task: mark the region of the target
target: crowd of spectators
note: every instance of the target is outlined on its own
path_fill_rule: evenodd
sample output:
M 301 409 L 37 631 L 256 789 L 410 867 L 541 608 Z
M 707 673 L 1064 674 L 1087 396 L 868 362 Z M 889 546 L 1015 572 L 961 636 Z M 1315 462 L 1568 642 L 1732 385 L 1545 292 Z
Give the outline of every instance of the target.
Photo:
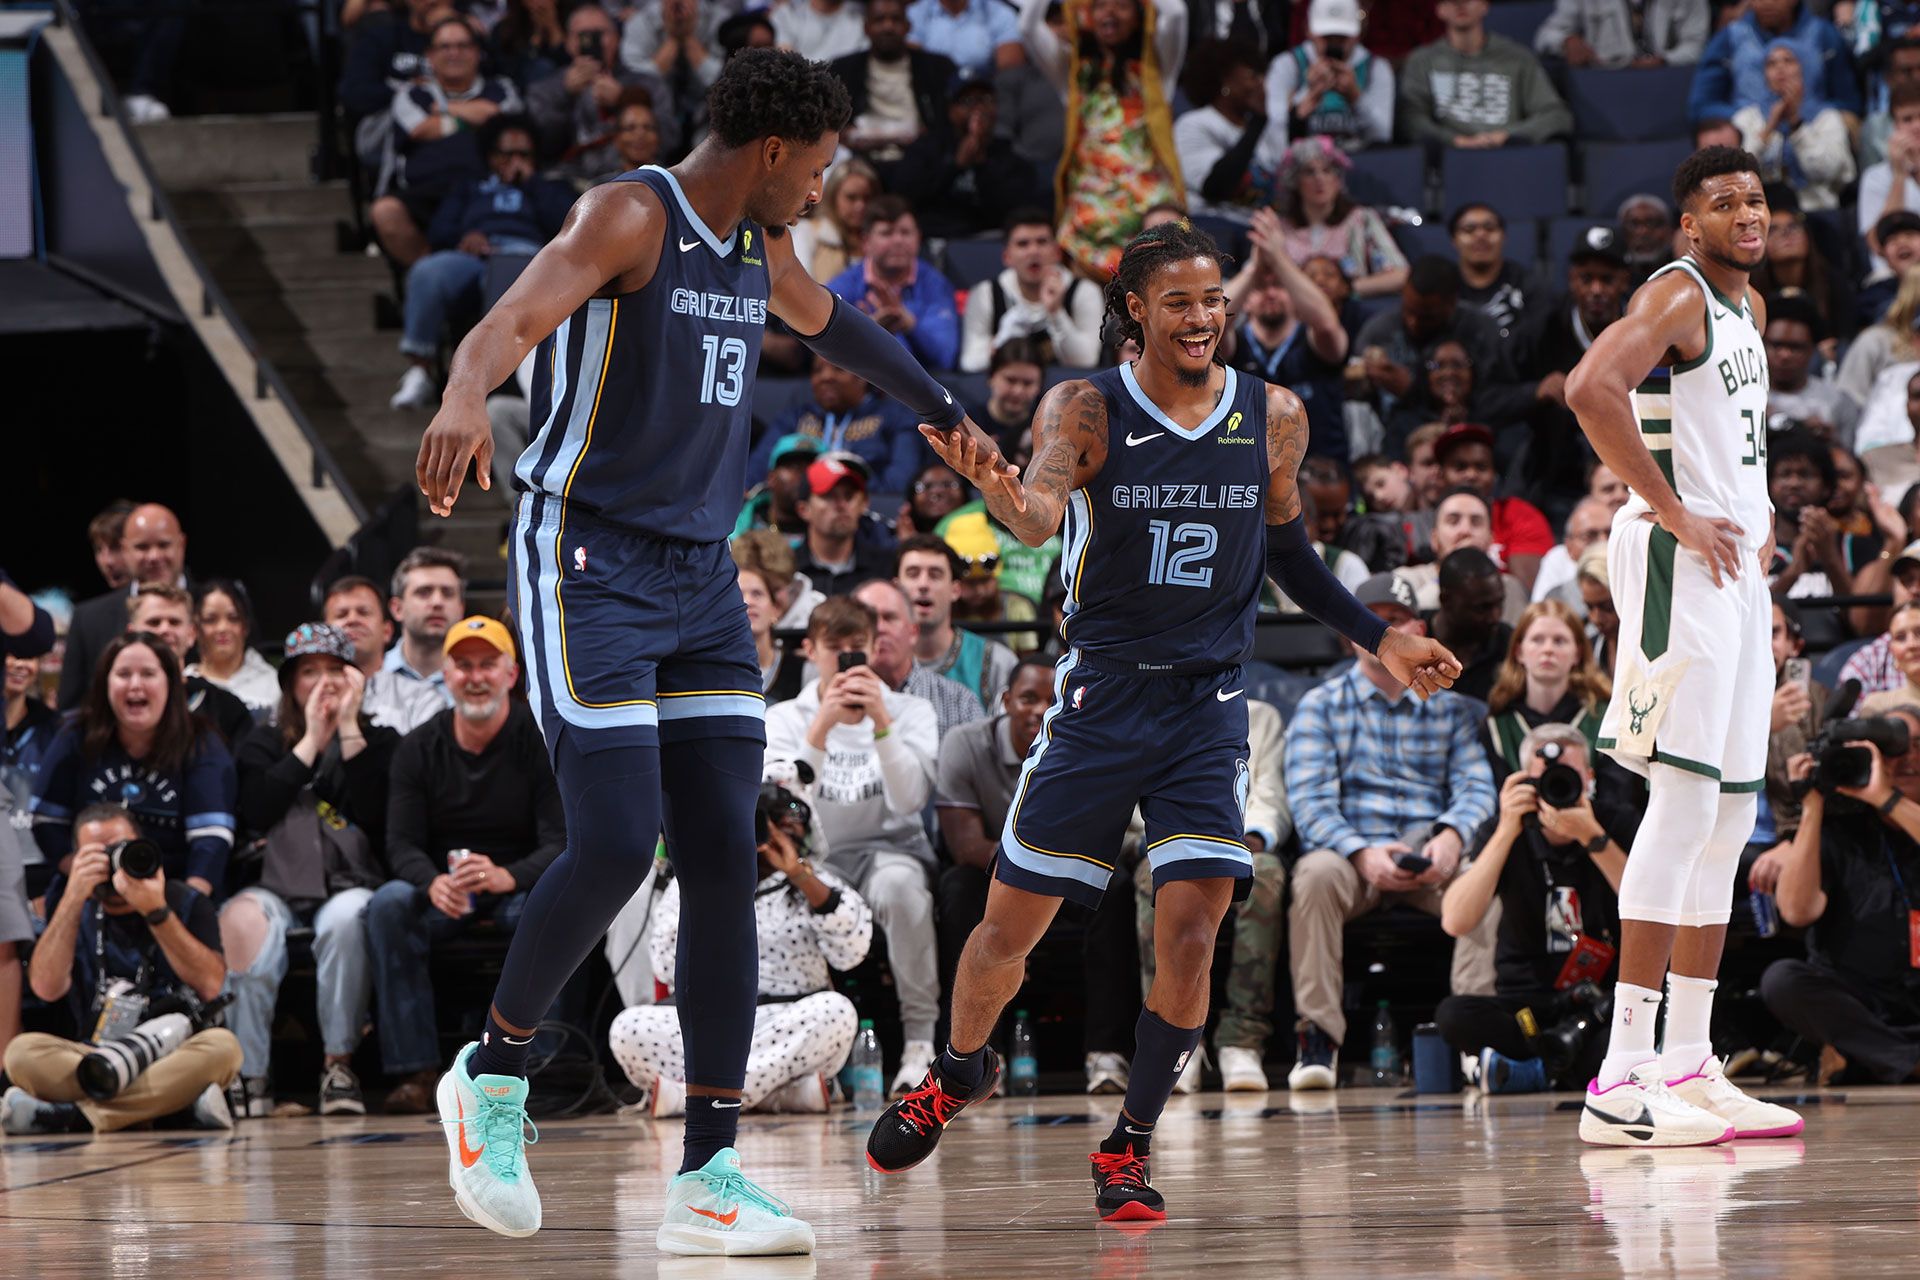
M 1181 0 L 784 0 L 760 17 L 725 1 L 408 3 L 352 7 L 340 98 L 370 179 L 380 246 L 406 272 L 405 405 L 430 407 L 438 352 L 556 229 L 571 194 L 641 164 L 674 162 L 703 137 L 703 91 L 735 49 L 774 42 L 833 63 L 855 106 L 819 207 L 793 230 L 802 265 L 950 381 L 1011 459 L 1026 458 L 1034 403 L 1049 381 L 1126 357 L 1103 333 L 1105 278 L 1126 239 L 1156 221 L 1192 215 L 1236 248 L 1222 358 L 1300 393 L 1311 425 L 1302 488 L 1321 553 L 1389 626 L 1428 629 L 1466 664 L 1454 692 L 1418 703 L 1365 654 L 1343 655 L 1258 710 L 1247 837 L 1259 875 L 1235 922 L 1215 1062 L 1230 1085 L 1262 1088 L 1287 955 L 1296 1088 L 1333 1086 L 1352 1029 L 1343 955 L 1360 918 L 1398 903 L 1441 918 L 1423 946 L 1452 963 L 1440 1031 L 1501 1089 L 1573 1080 L 1582 1061 L 1519 1029 L 1565 1014 L 1568 957 L 1618 940 L 1614 890 L 1640 793 L 1592 744 L 1618 658 L 1605 546 L 1626 487 L 1590 454 L 1564 401 L 1566 373 L 1678 246 L 1675 212 L 1657 189 L 1630 194 L 1553 241 L 1491 189 L 1419 223 L 1429 192 L 1361 187 L 1368 152 L 1411 143 L 1433 155 L 1579 138 L 1569 77 L 1691 65 L 1690 140 L 1746 144 L 1762 163 L 1774 212 L 1765 268 L 1776 611 L 1775 757 L 1745 876 L 1807 949 L 1735 932 L 1773 962 L 1759 988 L 1782 1026 L 1821 1049 L 1821 1077 L 1907 1078 L 1920 1060 L 1914 985 L 1889 921 L 1920 868 L 1920 758 L 1879 750 L 1862 786 L 1802 785 L 1831 686 L 1859 678 L 1877 715 L 1920 708 L 1920 345 L 1920 33 L 1897 7 L 1850 31 L 1796 0 L 1561 0 L 1530 41 L 1501 36 L 1487 0 L 1443 0 L 1387 32 L 1349 0 L 1191 7 Z M 437 1064 L 431 956 L 477 926 L 500 935 L 565 835 L 506 629 L 465 609 L 463 566 L 430 549 L 409 555 L 389 584 L 344 577 L 268 662 L 242 584 L 188 572 L 188 536 L 165 506 L 118 503 L 88 528 L 105 592 L 71 610 L 59 663 L 9 648 L 4 796 L 32 822 L 19 853 L 19 918 L 0 908 L 0 1038 L 18 1041 L 20 990 L 66 1013 L 83 1041 L 105 988 L 91 938 L 133 979 L 196 987 L 200 958 L 166 922 L 139 936 L 143 902 L 93 856 L 128 830 L 156 843 L 181 932 L 222 954 L 233 1042 L 208 1049 L 176 1111 L 219 1084 L 250 1114 L 277 1102 L 270 1033 L 293 938 L 312 934 L 326 1112 L 365 1106 L 351 1062 L 371 1024 L 394 1110 L 422 1108 Z M 769 760 L 812 810 L 762 852 L 763 995 L 786 1013 L 757 1030 L 752 1105 L 811 1110 L 851 1036 L 831 978 L 884 945 L 910 1084 L 934 1051 L 952 959 L 979 909 L 1021 760 L 1056 696 L 1046 662 L 1062 650 L 1056 544 L 1027 549 L 923 446 L 912 421 L 856 377 L 770 340 L 762 380 L 792 393 L 760 411 L 734 551 L 769 703 Z M 1125 1087 L 1126 1015 L 1151 898 L 1128 894 L 1138 854 L 1118 849 L 1108 907 L 1079 918 L 1088 1086 Z M 616 1025 L 616 1058 L 668 1114 L 679 1060 L 668 1021 L 635 1007 Z M 656 982 L 671 989 L 672 888 L 647 889 Z M 1551 762 L 1581 775 L 1583 799 L 1554 808 L 1534 784 Z M 106 1111 L 21 1108 L 7 1123 L 112 1126 Z M 1258 656 L 1284 661 L 1297 626 L 1270 627 Z M 82 937 L 69 960 L 44 945 L 60 920 Z M 0 624 L 32 636 L 0 584 Z M 113 883 L 86 911 L 72 882 Z

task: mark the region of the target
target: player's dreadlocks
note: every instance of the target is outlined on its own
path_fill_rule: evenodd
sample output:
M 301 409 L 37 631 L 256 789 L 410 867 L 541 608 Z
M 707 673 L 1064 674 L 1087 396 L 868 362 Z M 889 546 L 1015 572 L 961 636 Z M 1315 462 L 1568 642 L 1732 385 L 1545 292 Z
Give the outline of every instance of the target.
M 1130 316 L 1126 300 L 1128 293 L 1146 297 L 1148 283 L 1155 272 L 1168 264 L 1198 258 L 1210 258 L 1221 264 L 1223 277 L 1228 260 L 1208 234 L 1183 219 L 1142 232 L 1129 242 L 1105 293 L 1107 316 L 1104 338 L 1115 347 L 1129 340 L 1144 341 L 1141 325 Z

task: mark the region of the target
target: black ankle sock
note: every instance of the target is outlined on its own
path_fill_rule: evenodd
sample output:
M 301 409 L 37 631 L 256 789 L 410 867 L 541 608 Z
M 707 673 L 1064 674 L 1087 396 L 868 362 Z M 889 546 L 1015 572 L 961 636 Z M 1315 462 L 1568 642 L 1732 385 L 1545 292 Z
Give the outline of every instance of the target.
M 938 1059 L 938 1069 L 943 1078 L 971 1089 L 977 1087 L 985 1076 L 986 1048 L 984 1044 L 973 1052 L 962 1054 L 949 1043 Z
M 1149 1155 L 1152 1135 L 1155 1126 L 1151 1123 L 1143 1124 L 1134 1119 L 1123 1108 L 1114 1128 L 1105 1140 L 1100 1143 L 1100 1150 L 1105 1154 L 1119 1154 L 1131 1146 L 1135 1155 L 1144 1158 Z
M 478 1046 L 468 1060 L 469 1077 L 489 1074 L 524 1077 L 533 1037 L 519 1037 L 510 1033 L 497 1019 L 490 1008 Z
M 735 1144 L 742 1099 L 688 1094 L 685 1104 L 685 1126 L 683 1162 L 678 1172 L 685 1173 L 701 1168 L 719 1152 Z

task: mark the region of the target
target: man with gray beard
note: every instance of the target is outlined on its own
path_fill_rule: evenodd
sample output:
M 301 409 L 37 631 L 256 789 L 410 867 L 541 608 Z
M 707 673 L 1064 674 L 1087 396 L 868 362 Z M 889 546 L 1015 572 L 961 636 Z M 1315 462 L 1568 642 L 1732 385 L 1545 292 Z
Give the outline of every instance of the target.
M 514 645 L 505 625 L 477 615 L 456 623 L 446 631 L 443 672 L 454 704 L 405 737 L 394 753 L 387 820 L 387 859 L 394 878 L 375 893 L 367 908 L 366 932 L 372 960 L 383 1070 L 401 1081 L 386 1100 L 388 1114 L 420 1114 L 434 1109 L 433 1089 L 441 1070 L 429 961 L 431 949 L 485 918 L 507 933 L 517 924 L 529 889 L 566 845 L 564 811 L 537 725 L 529 708 L 510 694 L 518 676 Z

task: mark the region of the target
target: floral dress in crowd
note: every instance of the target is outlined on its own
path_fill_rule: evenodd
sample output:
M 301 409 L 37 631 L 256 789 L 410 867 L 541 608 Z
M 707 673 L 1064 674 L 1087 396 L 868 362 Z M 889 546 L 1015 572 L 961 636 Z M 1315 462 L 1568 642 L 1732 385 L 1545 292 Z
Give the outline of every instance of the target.
M 1076 68 L 1084 79 L 1078 99 L 1081 110 L 1079 146 L 1067 169 L 1060 239 L 1069 257 L 1098 279 L 1109 278 L 1118 265 L 1125 244 L 1138 232 L 1145 210 L 1167 202 L 1184 208 L 1185 192 L 1180 178 L 1160 162 L 1151 138 L 1148 103 L 1139 88 L 1142 81 L 1138 61 L 1127 64 L 1125 97 L 1115 91 L 1108 75 L 1092 63 Z

